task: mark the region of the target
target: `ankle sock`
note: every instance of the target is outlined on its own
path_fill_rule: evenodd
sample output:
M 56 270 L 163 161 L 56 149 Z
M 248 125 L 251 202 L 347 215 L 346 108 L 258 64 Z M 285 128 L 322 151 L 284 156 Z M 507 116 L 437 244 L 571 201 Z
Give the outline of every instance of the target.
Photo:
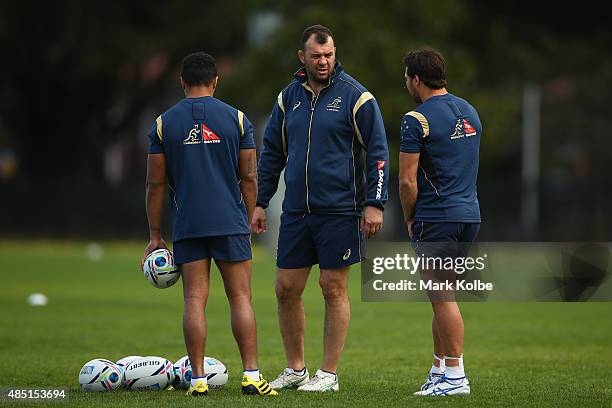
M 192 377 L 190 382 L 191 386 L 195 386 L 197 382 L 204 382 L 204 384 L 207 384 L 207 377 L 205 374 L 204 376 L 198 377 Z
M 451 379 L 465 377 L 465 374 L 463 362 L 463 357 L 462 355 L 458 357 L 449 356 L 445 356 L 445 360 L 458 360 L 459 364 L 456 366 L 449 366 L 447 363 L 445 366 L 445 376 Z
M 256 370 L 244 370 L 243 375 L 248 377 L 252 380 L 255 381 L 259 381 L 260 377 L 260 373 L 259 369 L 254 369 Z
M 430 374 L 439 375 L 440 375 L 444 374 L 445 370 L 445 359 L 441 358 L 434 354 L 433 356 L 434 360 L 438 362 L 439 363 L 439 367 L 432 363 L 432 366 L 430 370 Z

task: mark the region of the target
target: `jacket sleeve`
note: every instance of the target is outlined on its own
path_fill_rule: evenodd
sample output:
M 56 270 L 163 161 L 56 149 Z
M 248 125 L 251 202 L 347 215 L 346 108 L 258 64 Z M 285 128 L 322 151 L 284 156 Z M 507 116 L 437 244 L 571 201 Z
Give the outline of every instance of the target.
M 359 141 L 366 151 L 366 169 L 367 191 L 364 206 L 374 206 L 383 210 L 388 197 L 389 159 L 387 140 L 381 112 L 377 103 L 372 94 L 368 92 L 363 92 L 353 107 L 353 117 L 355 129 Z
M 263 147 L 258 166 L 258 193 L 257 206 L 266 208 L 277 189 L 280 175 L 286 164 L 287 156 L 287 152 L 284 125 L 285 113 L 283 101 L 283 96 L 281 91 L 279 94 L 266 127 L 263 139 Z

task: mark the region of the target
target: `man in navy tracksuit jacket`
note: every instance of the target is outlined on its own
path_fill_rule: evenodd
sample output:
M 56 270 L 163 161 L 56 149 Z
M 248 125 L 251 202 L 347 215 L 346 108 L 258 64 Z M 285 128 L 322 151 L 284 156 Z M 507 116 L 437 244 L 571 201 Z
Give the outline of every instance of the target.
M 338 391 L 336 371 L 348 327 L 350 312 L 347 289 L 350 265 L 364 260 L 364 239 L 375 235 L 382 226 L 382 209 L 386 201 L 389 168 L 387 142 L 381 114 L 373 95 L 346 73 L 336 61 L 333 36 L 328 28 L 318 25 L 305 29 L 298 55 L 304 67 L 295 74 L 295 78 L 278 96 L 264 136 L 264 144 L 259 163 L 258 198 L 251 229 L 256 233 L 265 231 L 265 209 L 277 189 L 279 178 L 283 168 L 286 188 L 278 242 L 276 292 L 278 301 L 280 326 L 288 362 L 287 367 L 271 385 L 275 389 L 297 387 L 304 391 Z M 301 298 L 311 267 L 318 263 L 321 271 L 320 282 L 326 306 L 323 364 L 311 380 L 304 364 L 304 313 Z

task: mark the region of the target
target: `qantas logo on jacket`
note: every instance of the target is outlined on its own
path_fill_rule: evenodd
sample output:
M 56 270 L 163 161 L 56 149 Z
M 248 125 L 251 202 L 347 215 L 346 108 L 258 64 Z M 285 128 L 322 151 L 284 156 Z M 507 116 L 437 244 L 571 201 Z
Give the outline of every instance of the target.
M 376 193 L 376 199 L 381 199 L 384 180 L 384 167 L 386 163 L 386 161 L 380 161 L 380 159 L 377 163 L 378 173 L 378 179 Z
M 195 124 L 194 127 L 190 131 L 187 138 L 183 140 L 183 144 L 187 145 L 192 144 L 198 144 L 203 143 L 207 144 L 214 143 L 220 143 L 221 139 L 211 130 L 203 123 L 199 124 Z

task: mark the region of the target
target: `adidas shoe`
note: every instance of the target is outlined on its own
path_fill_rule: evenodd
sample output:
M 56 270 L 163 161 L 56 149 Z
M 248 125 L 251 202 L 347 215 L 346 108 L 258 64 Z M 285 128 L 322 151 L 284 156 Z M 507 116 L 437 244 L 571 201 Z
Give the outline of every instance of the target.
M 435 385 L 440 379 L 443 375 L 444 374 L 438 374 L 432 373 L 430 372 L 427 377 L 426 381 L 425 382 L 421 387 L 419 391 L 415 392 L 414 395 L 422 395 L 422 393 L 434 387 Z
M 208 395 L 208 391 L 209 389 L 207 384 L 203 381 L 197 381 L 195 386 L 190 386 L 186 394 L 188 396 L 204 396 Z
M 243 376 L 242 383 L 242 393 L 245 395 L 275 396 L 279 394 L 275 390 L 271 388 L 267 381 L 260 374 L 259 381 L 253 381 L 249 376 Z
M 466 395 L 470 395 L 470 385 L 467 377 L 453 378 L 449 378 L 444 375 L 436 382 L 436 384 L 432 387 L 425 391 L 421 391 L 418 395 L 435 396 Z
M 297 374 L 292 368 L 286 368 L 276 379 L 269 383 L 270 387 L 274 389 L 292 388 L 296 388 L 303 385 L 307 383 L 309 379 L 309 374 L 307 369 L 304 369 L 304 374 Z
M 316 392 L 339 391 L 339 387 L 337 375 L 330 374 L 323 371 L 319 369 L 313 377 L 305 384 L 299 387 L 298 386 L 298 391 Z

